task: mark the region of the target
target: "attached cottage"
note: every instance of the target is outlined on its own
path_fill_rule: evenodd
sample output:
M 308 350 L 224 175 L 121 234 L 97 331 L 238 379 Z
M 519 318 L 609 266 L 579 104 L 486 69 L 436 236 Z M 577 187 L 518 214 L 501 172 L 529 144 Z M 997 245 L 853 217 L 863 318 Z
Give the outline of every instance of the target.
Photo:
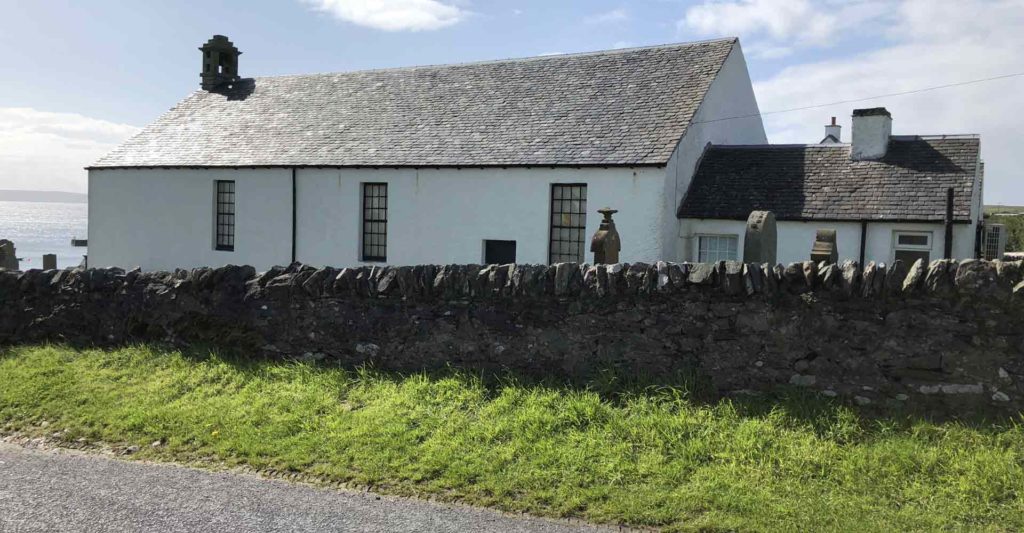
M 842 144 L 837 125 L 829 125 L 822 144 L 786 145 L 709 146 L 700 161 L 688 193 L 679 207 L 682 260 L 701 261 L 742 258 L 747 217 L 754 210 L 771 210 L 778 222 L 777 261 L 785 263 L 807 260 L 818 229 L 835 230 L 840 260 L 912 263 L 918 259 L 969 258 L 978 256 L 978 234 L 983 220 L 981 143 L 977 135 L 891 136 L 891 115 L 883 108 L 854 110 L 852 144 Z M 948 239 L 946 220 L 949 207 L 952 215 Z
M 819 223 L 842 224 L 841 253 L 848 258 L 853 233 L 867 219 L 873 232 L 933 231 L 949 185 L 956 188 L 957 257 L 973 256 L 974 227 L 980 219 L 980 166 L 976 139 L 891 139 L 891 150 L 873 159 L 845 162 L 858 147 L 857 126 L 853 145 L 798 149 L 768 145 L 739 41 L 731 39 L 580 54 L 453 65 L 261 78 L 240 78 L 237 48 L 224 36 L 215 36 L 202 47 L 201 88 L 89 169 L 89 265 L 152 269 L 247 264 L 261 268 L 298 261 L 314 265 L 589 262 L 588 241 L 600 225 L 599 207 L 615 208 L 623 262 L 741 258 L 744 218 L 755 208 L 779 212 L 779 261 L 806 259 Z M 890 260 L 889 248 L 871 233 L 865 259 Z M 895 186 L 849 185 L 866 177 Z M 935 236 L 926 242 L 934 255 Z

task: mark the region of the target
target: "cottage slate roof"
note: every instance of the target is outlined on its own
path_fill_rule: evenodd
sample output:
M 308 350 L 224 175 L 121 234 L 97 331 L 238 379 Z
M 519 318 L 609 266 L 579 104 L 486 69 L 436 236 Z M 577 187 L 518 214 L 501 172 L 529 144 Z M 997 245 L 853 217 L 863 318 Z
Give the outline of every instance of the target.
M 196 91 L 142 131 L 89 168 L 176 166 L 458 166 L 578 165 L 665 165 L 737 40 L 729 39 L 592 53 L 463 64 L 248 79 L 218 92 Z
M 851 161 L 849 144 L 805 145 L 709 146 L 703 155 L 690 187 L 677 212 L 678 218 L 701 218 L 746 219 L 753 210 L 771 210 L 779 220 L 856 220 L 942 221 L 945 215 L 947 188 L 954 188 L 954 220 L 970 221 L 972 188 L 979 162 L 980 140 L 975 136 L 911 137 L 892 136 L 885 158 L 877 161 Z

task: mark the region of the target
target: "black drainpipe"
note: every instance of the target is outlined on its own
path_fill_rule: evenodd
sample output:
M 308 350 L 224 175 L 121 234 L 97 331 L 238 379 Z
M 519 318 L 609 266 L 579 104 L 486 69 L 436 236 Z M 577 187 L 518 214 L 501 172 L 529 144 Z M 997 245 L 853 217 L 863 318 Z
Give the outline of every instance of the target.
M 948 188 L 947 191 L 946 207 L 945 222 L 945 240 L 944 259 L 952 259 L 953 235 L 953 219 L 954 213 L 953 209 L 954 195 L 954 188 Z
M 296 195 L 297 188 L 296 179 L 297 169 L 293 167 L 291 171 L 292 201 L 292 208 L 291 212 L 292 216 L 291 227 L 291 263 L 295 263 L 297 254 L 296 254 L 297 214 L 297 202 Z
M 864 266 L 866 250 L 867 231 L 868 223 L 866 220 L 861 220 L 861 235 L 860 244 L 859 265 Z

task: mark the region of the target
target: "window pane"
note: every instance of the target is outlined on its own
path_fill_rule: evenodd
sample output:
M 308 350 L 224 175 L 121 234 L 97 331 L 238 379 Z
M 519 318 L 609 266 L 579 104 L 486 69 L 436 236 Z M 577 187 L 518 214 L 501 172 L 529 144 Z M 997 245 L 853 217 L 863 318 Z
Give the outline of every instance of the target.
M 214 245 L 215 250 L 232 251 L 234 246 L 234 216 L 235 212 L 234 199 L 234 182 L 227 180 L 216 180 L 215 185 L 214 200 L 215 204 L 214 230 L 215 232 Z
M 929 239 L 927 235 L 898 234 L 898 242 L 900 245 L 927 246 L 929 245 Z
M 362 257 L 363 261 L 386 261 L 387 208 L 387 184 L 371 183 L 363 183 L 363 241 Z
M 574 185 L 552 184 L 551 204 L 549 262 L 583 262 L 585 253 L 583 244 L 585 240 L 586 218 L 586 185 Z

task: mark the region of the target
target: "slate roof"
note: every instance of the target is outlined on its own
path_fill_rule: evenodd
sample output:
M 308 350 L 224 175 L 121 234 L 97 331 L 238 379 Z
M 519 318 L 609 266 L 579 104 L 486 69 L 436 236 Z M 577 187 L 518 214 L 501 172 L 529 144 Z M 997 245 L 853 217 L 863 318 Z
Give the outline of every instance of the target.
M 958 221 L 970 221 L 971 195 L 979 158 L 980 140 L 975 136 L 912 137 L 892 136 L 886 157 L 878 161 L 850 161 L 850 144 L 815 145 L 709 146 L 703 155 L 690 187 L 677 212 L 678 218 L 699 218 L 746 219 L 753 210 L 770 210 L 781 220 L 857 220 L 939 221 L 944 220 L 947 188 L 954 187 L 954 218 Z
M 505 166 L 532 165 L 665 165 L 737 39 L 729 39 L 593 53 L 464 64 L 249 79 L 221 92 L 197 91 L 135 136 L 89 168 L 173 166 Z

